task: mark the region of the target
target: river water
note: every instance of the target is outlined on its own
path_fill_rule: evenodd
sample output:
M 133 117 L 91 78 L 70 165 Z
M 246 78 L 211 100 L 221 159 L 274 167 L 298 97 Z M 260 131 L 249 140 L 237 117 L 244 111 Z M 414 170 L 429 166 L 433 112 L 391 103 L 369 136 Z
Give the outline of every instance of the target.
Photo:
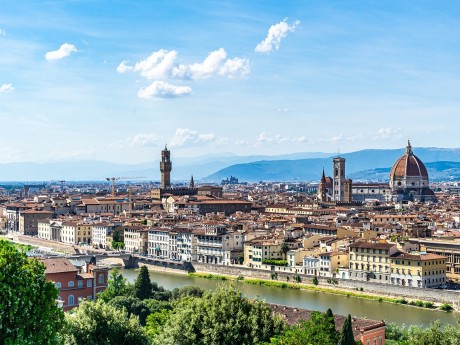
M 427 326 L 432 322 L 438 319 L 443 323 L 456 324 L 457 313 L 432 310 L 397 304 L 388 303 L 330 294 L 305 290 L 285 289 L 280 288 L 247 284 L 239 282 L 232 282 L 242 289 L 244 295 L 251 299 L 258 298 L 264 300 L 268 303 L 272 303 L 313 310 L 325 311 L 330 307 L 334 314 L 349 315 L 376 320 L 383 320 L 401 325 L 420 325 Z M 179 274 L 150 271 L 151 280 L 169 290 L 189 285 L 199 286 L 204 289 L 214 289 L 221 281 L 189 276 L 185 274 Z M 134 282 L 139 272 L 139 269 L 120 269 L 120 271 L 130 282 Z

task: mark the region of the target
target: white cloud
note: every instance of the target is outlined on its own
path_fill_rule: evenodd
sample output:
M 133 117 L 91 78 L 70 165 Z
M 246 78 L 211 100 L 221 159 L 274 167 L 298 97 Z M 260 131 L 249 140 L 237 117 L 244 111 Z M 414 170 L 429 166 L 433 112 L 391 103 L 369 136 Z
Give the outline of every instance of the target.
M 10 83 L 4 83 L 4 84 L 0 86 L 0 93 L 6 92 L 10 92 L 14 90 L 14 88 L 12 84 Z
M 145 133 L 140 133 L 128 139 L 128 143 L 130 147 L 139 146 L 145 147 L 148 146 L 157 146 L 158 142 L 160 139 L 158 135 L 154 133 L 149 133 L 143 134 Z
M 202 63 L 196 63 L 188 65 L 179 65 L 172 70 L 172 76 L 176 78 L 197 79 L 207 79 L 217 75 L 226 76 L 230 78 L 234 78 L 238 76 L 249 74 L 250 70 L 249 65 L 249 60 L 237 57 L 231 59 L 227 59 L 227 52 L 222 48 L 218 49 L 218 50 L 210 52 Z
M 138 62 L 134 67 L 134 71 L 138 72 L 144 77 L 148 79 L 164 79 L 170 76 L 172 70 L 175 65 L 175 61 L 177 57 L 177 52 L 173 50 L 174 51 L 169 51 L 162 49 L 160 51 L 154 52 L 146 59 Z
M 178 128 L 168 144 L 172 147 L 182 146 L 186 144 L 191 144 L 206 143 L 218 141 L 221 139 L 217 137 L 212 133 L 200 133 L 196 131 L 184 128 Z
M 47 52 L 45 55 L 45 59 L 50 62 L 62 59 L 62 58 L 67 57 L 73 52 L 77 52 L 77 51 L 76 47 L 72 44 L 67 43 L 63 43 L 58 50 Z
M 129 61 L 124 60 L 118 65 L 117 70 L 117 72 L 122 74 L 123 73 L 129 72 L 133 70 L 135 68 L 126 64 Z
M 191 94 L 192 90 L 189 86 L 177 86 L 169 84 L 163 81 L 156 80 L 150 85 L 144 88 L 141 88 L 138 92 L 138 97 L 141 98 L 151 99 L 152 98 L 172 98 L 184 96 Z
M 5 36 L 6 35 L 6 31 L 0 28 L 0 36 Z
M 401 131 L 403 130 L 401 128 L 397 128 L 395 129 L 391 127 L 386 127 L 388 128 L 380 128 L 377 133 L 377 134 L 373 136 L 374 141 L 375 140 L 380 139 L 388 139 L 393 138 L 397 139 L 402 137 Z
M 300 24 L 299 20 L 294 21 L 290 26 L 287 22 L 287 17 L 284 20 L 270 27 L 266 38 L 262 41 L 256 46 L 255 51 L 261 53 L 266 53 L 270 52 L 274 49 L 278 50 L 282 39 L 287 36 L 288 32 L 294 32 Z

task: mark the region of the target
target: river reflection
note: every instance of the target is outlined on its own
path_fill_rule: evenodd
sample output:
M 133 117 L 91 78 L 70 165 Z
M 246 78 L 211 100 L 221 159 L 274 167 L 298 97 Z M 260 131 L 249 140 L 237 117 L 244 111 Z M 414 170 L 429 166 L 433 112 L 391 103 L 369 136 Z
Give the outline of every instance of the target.
M 420 325 L 427 326 L 432 322 L 438 319 L 443 323 L 456 324 L 456 319 L 457 313 L 430 310 L 397 304 L 386 303 L 350 297 L 303 290 L 286 289 L 264 286 L 246 284 L 239 282 L 233 282 L 241 288 L 244 294 L 249 298 L 257 298 L 265 300 L 266 302 L 313 310 L 325 311 L 330 307 L 335 314 L 340 314 L 345 315 L 350 314 L 354 316 L 376 320 L 383 320 L 401 325 Z M 204 289 L 214 289 L 221 281 L 202 278 L 192 277 L 185 274 L 179 274 L 150 271 L 150 278 L 166 289 L 170 290 L 188 285 L 193 285 L 198 286 Z M 121 269 L 120 271 L 131 283 L 135 280 L 139 271 L 138 269 Z

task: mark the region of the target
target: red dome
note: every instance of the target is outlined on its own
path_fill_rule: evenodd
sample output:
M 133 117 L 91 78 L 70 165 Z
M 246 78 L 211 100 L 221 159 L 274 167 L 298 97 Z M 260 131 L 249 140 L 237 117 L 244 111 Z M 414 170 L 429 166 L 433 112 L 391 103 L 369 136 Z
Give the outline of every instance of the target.
M 409 142 L 404 155 L 399 158 L 395 163 L 392 168 L 390 174 L 390 179 L 400 178 L 413 177 L 428 178 L 428 173 L 426 168 L 422 161 L 417 157 L 413 154 L 411 146 Z

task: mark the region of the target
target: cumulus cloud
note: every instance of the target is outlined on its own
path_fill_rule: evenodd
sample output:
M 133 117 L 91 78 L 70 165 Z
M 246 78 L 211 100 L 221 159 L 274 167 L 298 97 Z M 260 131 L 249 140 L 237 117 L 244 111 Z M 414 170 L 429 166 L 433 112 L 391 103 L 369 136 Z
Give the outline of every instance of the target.
M 284 37 L 286 37 L 289 32 L 294 32 L 300 24 L 299 20 L 294 21 L 290 26 L 287 22 L 287 17 L 284 20 L 270 27 L 266 38 L 262 41 L 256 46 L 255 51 L 261 53 L 267 53 L 273 51 L 274 47 L 277 51 L 279 49 L 281 41 Z
M 141 88 L 138 92 L 138 97 L 147 99 L 156 98 L 174 98 L 189 95 L 191 94 L 192 90 L 189 86 L 178 86 L 172 85 L 163 81 L 157 80 L 145 88 Z
M 62 59 L 63 58 L 67 57 L 73 52 L 77 52 L 76 48 L 73 44 L 65 43 L 60 46 L 60 48 L 54 51 L 47 52 L 45 55 L 45 59 L 50 62 Z
M 141 76 L 142 76 L 148 79 L 164 79 L 170 77 L 171 71 L 175 65 L 175 61 L 177 57 L 177 52 L 173 50 L 169 51 L 162 49 L 160 51 L 154 52 L 146 59 L 138 62 L 134 67 L 134 71 L 139 72 Z
M 4 83 L 4 84 L 0 86 L 0 93 L 9 92 L 13 91 L 14 89 L 13 85 L 10 83 Z
M 182 146 L 186 144 L 192 144 L 205 143 L 214 142 L 220 139 L 212 133 L 200 133 L 196 131 L 184 128 L 178 128 L 168 144 L 172 147 Z
M 172 76 L 176 78 L 197 79 L 207 79 L 217 75 L 225 76 L 232 78 L 245 75 L 250 72 L 249 64 L 249 60 L 237 57 L 231 59 L 227 59 L 227 52 L 222 48 L 209 53 L 202 63 L 196 63 L 188 65 L 179 65 L 172 70 Z
M 0 36 L 5 36 L 6 35 L 6 31 L 0 28 Z
M 130 147 L 139 146 L 145 147 L 150 146 L 157 146 L 158 142 L 160 138 L 157 134 L 153 133 L 139 133 L 128 139 L 128 143 Z
M 402 130 L 401 128 L 397 128 L 395 129 L 391 127 L 387 127 L 385 128 L 381 128 L 376 132 L 378 133 L 373 136 L 373 139 L 377 140 L 378 139 L 384 139 L 397 138 L 401 138 L 402 136 L 401 132 Z
M 117 70 L 117 72 L 122 74 L 123 73 L 129 72 L 133 70 L 135 68 L 126 64 L 129 61 L 124 60 L 118 65 Z

